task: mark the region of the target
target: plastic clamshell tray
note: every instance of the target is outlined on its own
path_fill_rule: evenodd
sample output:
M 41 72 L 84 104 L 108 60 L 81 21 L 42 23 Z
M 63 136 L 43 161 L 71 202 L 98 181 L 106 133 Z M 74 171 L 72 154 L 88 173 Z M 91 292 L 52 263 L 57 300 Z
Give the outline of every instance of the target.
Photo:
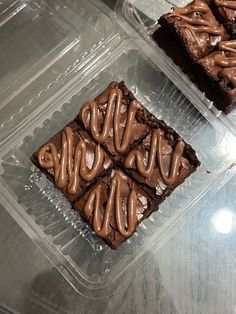
M 80 69 L 88 62 L 97 51 L 117 34 L 115 25 L 109 16 L 90 1 L 42 0 L 31 1 L 27 0 L 5 1 L 0 9 L 0 57 L 2 61 L 0 72 L 0 137 L 1 141 L 9 135 L 13 129 L 27 119 L 28 115 L 36 108 L 40 107 L 39 101 L 44 94 L 54 93 L 56 88 L 60 88 L 66 78 L 74 68 Z
M 227 115 L 215 108 L 212 101 L 209 100 L 205 95 L 205 93 L 201 92 L 198 88 L 182 71 L 165 53 L 154 41 L 151 36 L 159 26 L 158 21 L 159 17 L 170 11 L 173 6 L 181 7 L 191 2 L 191 0 L 175 0 L 171 1 L 167 0 L 149 0 L 145 1 L 139 0 L 118 0 L 117 9 L 117 13 L 123 16 L 125 21 L 136 31 L 142 36 L 151 48 L 159 57 L 164 65 L 162 70 L 176 85 L 195 106 L 200 107 L 205 107 L 204 110 L 206 114 L 215 116 L 228 128 L 236 135 L 236 108 Z
M 26 88 L 37 87 L 51 79 L 50 87 L 41 93 L 37 91 L 37 98 L 20 110 L 22 115 L 13 115 L 16 124 L 1 143 L 0 150 L 0 199 L 3 205 L 78 292 L 92 298 L 100 298 L 112 293 L 112 288 L 126 272 L 133 263 L 152 245 L 169 236 L 166 230 L 177 224 L 178 218 L 183 217 L 186 212 L 209 191 L 224 184 L 228 177 L 222 176 L 235 160 L 236 139 L 215 116 L 206 116 L 203 104 L 199 111 L 168 78 L 160 69 L 161 65 L 146 45 L 142 51 L 143 40 L 120 40 L 119 33 L 113 33 L 111 38 L 106 31 L 109 23 L 113 27 L 108 11 L 103 10 L 105 27 L 99 19 L 95 24 L 100 26 L 100 40 L 104 42 L 94 46 L 99 48 L 89 52 L 83 51 L 83 61 L 74 61 L 75 54 L 70 49 L 58 60 L 49 67 L 50 71 L 61 68 L 64 60 L 68 69 L 54 76 L 48 70 L 31 82 Z M 96 96 L 113 80 L 124 80 L 135 95 L 151 112 L 168 123 L 188 142 L 194 147 L 202 164 L 195 173 L 173 192 L 154 214 L 140 225 L 134 235 L 116 251 L 112 250 L 101 241 L 82 220 L 77 212 L 71 210 L 70 205 L 63 195 L 46 178 L 40 171 L 33 166 L 29 158 L 34 151 L 76 115 L 85 101 Z M 85 42 L 87 22 L 82 20 L 83 16 L 98 9 L 89 2 L 78 1 L 85 8 L 80 20 L 80 11 L 75 14 L 84 27 L 82 32 L 76 37 Z M 21 97 L 25 89 L 14 97 L 22 104 Z M 90 22 L 90 32 L 97 35 Z M 3 106 L 0 110 L 0 119 L 7 119 L 2 117 Z M 82 49 L 79 42 L 78 51 Z M 26 109 L 27 118 L 23 115 Z M 73 60 L 70 66 L 68 60 Z

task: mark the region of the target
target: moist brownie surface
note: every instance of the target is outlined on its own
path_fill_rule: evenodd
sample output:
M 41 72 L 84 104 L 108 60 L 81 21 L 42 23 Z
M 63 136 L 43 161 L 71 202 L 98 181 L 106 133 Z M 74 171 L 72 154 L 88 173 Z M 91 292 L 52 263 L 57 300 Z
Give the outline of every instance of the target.
M 208 97 L 214 101 L 217 108 L 221 110 L 226 113 L 230 112 L 235 104 L 236 100 L 236 40 L 229 41 L 223 41 L 218 44 L 218 50 L 199 60 L 195 65 L 195 73 L 197 78 L 198 76 L 198 81 L 204 85 L 203 87 L 206 91 Z
M 236 2 L 232 0 L 214 0 L 212 4 L 213 11 L 216 16 L 221 23 L 223 23 L 223 24 L 233 39 L 234 38 L 236 37 Z
M 94 140 L 103 145 L 103 146 L 112 156 L 117 156 L 127 152 L 132 146 L 146 135 L 150 130 L 150 129 L 146 122 L 155 118 L 137 101 L 133 95 L 127 88 L 123 82 L 118 83 L 112 82 L 101 94 L 92 101 L 87 102 L 83 105 L 77 118 L 82 124 L 85 129 L 90 133 Z
M 187 54 L 191 61 L 195 61 L 205 56 L 212 51 L 218 42 L 223 39 L 229 38 L 223 26 L 218 23 L 207 4 L 204 0 L 195 0 L 182 8 L 175 8 L 169 13 L 163 15 L 159 20 L 160 25 L 166 29 L 175 36 L 174 37 L 176 38 L 183 48 L 183 53 Z
M 149 216 L 157 207 L 155 203 L 146 192 L 122 171 L 118 169 L 113 169 L 104 177 L 98 179 L 96 184 L 83 196 L 74 204 L 74 208 L 79 211 L 84 220 L 88 221 L 91 226 L 98 236 L 108 243 L 113 248 L 115 248 L 133 234 L 137 226 L 141 221 Z
M 123 164 L 128 174 L 132 176 L 135 180 L 141 184 L 143 188 L 151 194 L 153 198 L 157 199 L 158 203 L 162 202 L 167 195 L 177 186 L 183 182 L 196 168 L 200 164 L 196 157 L 195 153 L 190 146 L 183 141 L 175 131 L 162 123 L 162 128 L 153 129 L 147 137 L 143 140 L 139 146 L 131 150 L 127 157 L 123 159 Z
M 33 163 L 44 171 L 49 179 L 55 183 L 55 184 L 68 198 L 72 202 L 77 199 L 96 178 L 97 176 L 101 175 L 111 166 L 112 162 L 106 153 L 101 147 L 94 143 L 86 131 L 79 129 L 77 124 L 72 122 L 54 136 L 36 152 L 33 155 L 31 159 Z

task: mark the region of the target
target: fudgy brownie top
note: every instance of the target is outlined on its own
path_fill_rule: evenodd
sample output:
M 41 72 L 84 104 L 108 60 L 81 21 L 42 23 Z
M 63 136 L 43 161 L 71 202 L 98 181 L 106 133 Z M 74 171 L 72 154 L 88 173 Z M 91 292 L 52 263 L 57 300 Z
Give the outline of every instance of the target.
M 231 21 L 231 20 L 235 21 L 236 17 L 236 2 L 233 0 L 214 0 L 213 2 L 216 7 L 217 7 L 218 11 L 222 18 L 222 20 L 227 21 Z
M 157 129 L 153 129 L 147 137 L 143 140 L 139 146 L 133 149 L 124 160 L 124 166 L 132 176 L 135 179 L 142 184 L 146 185 L 151 189 L 153 194 L 159 196 L 165 195 L 169 188 L 173 188 L 182 182 L 199 164 L 197 159 L 191 159 L 190 155 L 195 156 L 195 154 L 175 132 L 168 132 L 168 126 L 164 129 L 159 128 Z
M 112 163 L 112 161 L 103 149 L 92 140 L 86 131 L 79 129 L 77 124 L 75 122 L 71 122 L 62 130 L 54 136 L 33 155 L 32 160 L 37 166 L 44 170 L 50 179 L 54 182 L 57 187 L 61 189 L 71 202 L 77 199 L 95 178 L 109 168 Z
M 236 5 L 235 1 L 221 0 L 214 0 L 211 4 L 211 5 L 213 12 L 219 21 L 224 25 L 231 37 L 231 38 L 235 38 L 236 36 Z
M 114 156 L 122 154 L 128 151 L 134 143 L 141 139 L 148 133 L 150 129 L 146 122 L 148 120 L 152 120 L 152 115 L 137 101 L 133 95 L 127 88 L 123 82 L 118 83 L 116 82 L 112 82 L 103 93 L 102 93 L 92 101 L 88 101 L 83 105 L 77 118 L 91 135 L 95 141 L 103 145 L 108 152 Z
M 180 8 L 173 8 L 172 12 L 166 14 L 161 17 L 159 21 L 161 25 L 165 25 L 167 23 L 172 26 L 177 34 L 183 45 L 186 49 L 188 53 L 190 58 L 194 61 L 206 55 L 211 52 L 218 42 L 223 39 L 227 39 L 228 37 L 224 28 L 215 18 L 206 2 L 203 0 L 195 0 L 184 7 Z
M 120 169 L 113 169 L 104 178 L 99 178 L 94 186 L 74 204 L 74 208 L 79 211 L 82 217 L 87 221 L 88 221 L 98 236 L 102 238 L 113 248 L 115 248 L 122 242 L 132 235 L 140 221 L 147 217 L 155 209 L 155 204 L 145 192 L 130 178 Z
M 218 44 L 218 50 L 209 55 L 204 58 L 200 59 L 197 63 L 201 65 L 205 69 L 209 76 L 213 78 L 216 81 L 221 81 L 221 85 L 223 89 L 233 95 L 236 95 L 236 40 L 232 40 L 230 41 L 223 41 Z

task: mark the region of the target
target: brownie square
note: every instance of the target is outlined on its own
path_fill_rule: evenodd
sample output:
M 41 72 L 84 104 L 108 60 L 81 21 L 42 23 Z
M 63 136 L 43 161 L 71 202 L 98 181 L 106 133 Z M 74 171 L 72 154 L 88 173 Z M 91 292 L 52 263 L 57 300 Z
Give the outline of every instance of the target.
M 217 18 L 224 26 L 230 35 L 232 39 L 236 39 L 236 2 L 232 0 L 214 0 L 212 3 L 212 8 L 213 12 Z
M 216 107 L 221 110 L 226 114 L 232 110 L 236 103 L 236 40 L 232 40 L 230 41 L 223 41 L 218 44 L 218 50 L 199 60 L 195 63 L 193 67 L 195 75 L 197 79 L 199 87 L 206 92 L 208 98 L 214 101 Z
M 77 118 L 77 119 L 82 125 L 91 135 L 94 140 L 99 143 L 114 157 L 118 157 L 126 153 L 137 143 L 146 136 L 150 129 L 146 122 L 154 119 L 154 116 L 150 113 L 139 103 L 131 92 L 127 88 L 123 82 L 118 83 L 113 81 L 101 94 L 92 101 L 88 101 L 83 105 Z
M 141 185 L 143 189 L 149 193 L 152 197 L 159 204 L 179 185 L 192 173 L 193 173 L 200 164 L 193 149 L 171 128 L 166 125 L 163 121 L 157 120 L 156 126 L 138 146 L 132 149 L 130 153 L 123 160 L 123 166 L 126 172 L 137 182 Z
M 159 18 L 159 24 L 171 34 L 183 48 L 183 52 L 191 61 L 195 61 L 211 53 L 219 41 L 229 38 L 223 26 L 217 21 L 206 2 L 203 0 L 195 0 L 182 8 L 172 8 L 172 12 L 165 14 Z
M 123 82 L 118 83 L 112 82 L 100 96 L 96 97 L 94 101 L 85 103 L 78 116 L 37 150 L 31 157 L 32 162 L 44 172 L 47 176 L 67 197 L 73 208 L 79 212 L 84 220 L 88 222 L 95 233 L 113 248 L 117 247 L 134 233 L 138 224 L 149 216 L 170 193 L 178 185 L 197 168 L 200 164 L 193 149 L 181 139 L 179 135 L 162 121 L 155 117 L 138 102 L 127 88 Z
M 82 195 L 91 184 L 96 180 L 97 176 L 103 175 L 112 164 L 112 161 L 105 151 L 91 139 L 88 133 L 80 128 L 76 122 L 72 121 L 65 128 L 60 131 L 50 139 L 34 153 L 31 159 L 34 164 L 43 171 L 50 180 L 66 195 L 70 202 L 74 202 L 78 197 Z
M 106 176 L 97 180 L 96 184 L 79 199 L 74 205 L 74 209 L 78 210 L 83 219 L 88 222 L 97 235 L 105 241 L 111 248 L 116 249 L 119 245 L 133 234 L 138 224 L 152 213 L 157 208 L 156 204 L 145 191 L 121 170 L 117 168 L 109 171 Z

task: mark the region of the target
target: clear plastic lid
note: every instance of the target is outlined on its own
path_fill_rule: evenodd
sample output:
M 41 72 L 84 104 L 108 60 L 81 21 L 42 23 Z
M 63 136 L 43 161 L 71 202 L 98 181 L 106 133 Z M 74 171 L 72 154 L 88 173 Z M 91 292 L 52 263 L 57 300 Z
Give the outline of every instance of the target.
M 39 108 L 43 94 L 49 94 L 52 89 L 58 88 L 69 73 L 77 68 L 82 67 L 93 53 L 108 42 L 115 35 L 115 27 L 110 17 L 90 1 L 83 0 L 77 1 L 55 0 L 48 0 L 25 1 L 5 1 L 0 7 L 0 58 L 2 62 L 0 70 L 0 142 L 23 122 L 35 108 Z

